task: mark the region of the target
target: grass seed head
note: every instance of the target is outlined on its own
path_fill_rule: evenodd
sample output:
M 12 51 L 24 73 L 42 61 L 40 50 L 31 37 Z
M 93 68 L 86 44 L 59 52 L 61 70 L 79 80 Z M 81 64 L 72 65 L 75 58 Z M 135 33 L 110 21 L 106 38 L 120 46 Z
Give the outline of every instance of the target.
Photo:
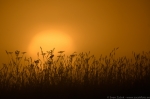
M 12 54 L 14 52 L 9 52 L 7 53 Z
M 7 55 L 8 55 L 8 54 L 7 50 L 5 50 Z
M 57 53 L 62 53 L 66 51 L 60 51 Z
M 25 54 L 27 52 L 22 52 L 22 54 Z

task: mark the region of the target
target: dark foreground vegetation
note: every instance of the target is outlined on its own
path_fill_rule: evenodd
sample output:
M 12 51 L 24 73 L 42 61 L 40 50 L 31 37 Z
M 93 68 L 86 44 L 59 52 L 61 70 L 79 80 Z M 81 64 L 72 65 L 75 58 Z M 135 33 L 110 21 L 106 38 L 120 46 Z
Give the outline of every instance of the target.
M 6 51 L 9 59 L 9 63 L 3 64 L 3 68 L 1 68 L 0 73 L 0 97 L 14 97 L 22 99 L 23 98 L 35 98 L 35 97 L 39 98 L 44 99 L 48 97 L 53 99 L 60 98 L 81 98 L 79 97 L 86 98 L 92 98 L 94 99 L 99 97 L 104 99 L 108 99 L 107 96 L 122 96 L 125 98 L 127 96 L 149 96 L 150 90 L 150 52 L 142 52 L 141 54 L 137 54 L 133 53 L 134 59 L 129 59 L 125 57 L 114 58 L 115 53 L 118 48 L 116 48 L 111 52 L 109 56 L 104 57 L 101 55 L 99 59 L 95 59 L 94 55 L 90 55 L 90 53 L 82 53 L 78 54 L 74 52 L 71 56 L 66 56 L 62 53 L 65 51 L 59 51 L 60 55 L 59 55 L 57 60 L 53 61 L 54 55 L 53 53 L 54 49 L 45 53 L 43 51 L 41 47 L 42 61 L 39 57 L 39 53 L 37 53 L 38 59 L 33 61 L 32 58 L 24 58 L 23 56 L 26 52 L 15 51 L 15 53 Z M 15 55 L 15 58 L 12 56 Z

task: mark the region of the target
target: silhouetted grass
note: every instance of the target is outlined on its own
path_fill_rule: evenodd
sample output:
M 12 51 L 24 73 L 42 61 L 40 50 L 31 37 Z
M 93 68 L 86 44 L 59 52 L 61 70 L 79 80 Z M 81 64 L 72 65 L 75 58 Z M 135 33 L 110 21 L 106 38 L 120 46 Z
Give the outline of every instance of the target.
M 3 95 L 30 96 L 55 97 L 60 98 L 64 97 L 67 98 L 80 96 L 85 97 L 100 97 L 104 96 L 104 97 L 112 95 L 116 96 L 123 95 L 123 96 L 130 95 L 134 96 L 135 95 L 148 95 L 147 93 L 150 87 L 150 52 L 145 52 L 138 54 L 133 53 L 134 59 L 129 59 L 125 57 L 114 58 L 115 52 L 118 48 L 116 48 L 111 52 L 109 56 L 102 57 L 102 55 L 97 59 L 89 53 L 81 53 L 77 54 L 76 52 L 69 56 L 65 56 L 64 51 L 59 51 L 59 55 L 57 60 L 53 60 L 54 56 L 54 49 L 44 53 L 41 47 L 41 51 L 42 59 L 39 59 L 39 53 L 37 53 L 38 59 L 33 61 L 31 57 L 29 58 L 23 57 L 26 52 L 15 51 L 15 60 L 13 57 L 13 52 L 6 52 L 9 58 L 9 63 L 3 64 L 3 68 L 0 71 L 0 94 Z

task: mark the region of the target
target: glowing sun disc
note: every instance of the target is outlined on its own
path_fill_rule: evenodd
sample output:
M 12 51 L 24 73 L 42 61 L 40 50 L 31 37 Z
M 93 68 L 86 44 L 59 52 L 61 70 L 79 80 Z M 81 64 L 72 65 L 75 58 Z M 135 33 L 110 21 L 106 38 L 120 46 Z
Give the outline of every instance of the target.
M 59 33 L 55 31 L 45 31 L 40 33 L 36 35 L 35 35 L 30 44 L 29 43 L 28 51 L 31 56 L 32 57 L 37 58 L 37 54 L 35 53 L 40 52 L 41 54 L 40 46 L 42 47 L 44 52 L 52 50 L 54 47 L 55 49 L 54 54 L 58 52 L 59 51 L 65 51 L 64 55 L 65 54 L 70 54 L 74 52 L 73 43 L 71 38 L 67 35 L 63 33 Z

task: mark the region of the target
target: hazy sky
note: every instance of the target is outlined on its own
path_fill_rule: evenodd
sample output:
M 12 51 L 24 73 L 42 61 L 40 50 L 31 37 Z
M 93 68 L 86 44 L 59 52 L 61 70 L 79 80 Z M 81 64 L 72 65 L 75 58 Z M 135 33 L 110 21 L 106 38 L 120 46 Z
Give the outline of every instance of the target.
M 1 54 L 0 60 L 1 64 L 7 60 L 7 56 L 5 50 L 14 52 L 16 50 L 24 51 L 28 52 L 29 56 L 36 55 L 36 51 L 40 51 L 40 44 L 44 51 L 50 50 L 56 48 L 55 52 L 62 50 L 64 50 L 69 53 L 76 51 L 77 53 L 82 52 L 86 52 L 91 51 L 91 54 L 98 56 L 101 54 L 106 55 L 110 53 L 114 48 L 119 47 L 119 49 L 116 54 L 118 55 L 125 56 L 132 55 L 132 51 L 136 52 L 149 51 L 150 49 L 150 0 L 0 0 L 0 56 Z

